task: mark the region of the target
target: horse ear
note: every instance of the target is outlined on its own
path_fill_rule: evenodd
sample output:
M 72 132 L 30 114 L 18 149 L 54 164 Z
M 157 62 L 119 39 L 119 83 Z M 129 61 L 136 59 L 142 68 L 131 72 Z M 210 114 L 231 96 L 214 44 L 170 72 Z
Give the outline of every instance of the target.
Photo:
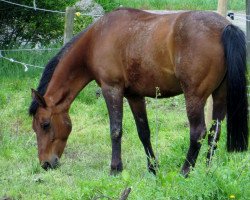
M 33 99 L 37 101 L 37 102 L 41 107 L 46 108 L 47 106 L 45 100 L 42 95 L 38 94 L 40 93 L 36 91 L 37 90 L 31 89 Z

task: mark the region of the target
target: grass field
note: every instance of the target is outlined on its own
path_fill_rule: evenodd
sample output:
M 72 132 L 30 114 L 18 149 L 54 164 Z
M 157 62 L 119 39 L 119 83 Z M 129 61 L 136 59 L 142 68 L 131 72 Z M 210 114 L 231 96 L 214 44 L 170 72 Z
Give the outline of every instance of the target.
M 128 0 L 96 0 L 96 2 L 100 3 L 104 6 L 105 10 L 110 10 L 116 7 L 120 6 L 137 8 L 141 9 L 145 9 L 174 10 L 217 10 L 217 8 L 218 0 L 190 0 L 186 1 L 180 0 L 132 0 L 134 1 Z M 245 1 L 234 0 L 230 0 L 229 2 L 228 0 L 228 10 L 245 10 Z
M 68 141 L 67 146 L 61 160 L 61 166 L 55 170 L 45 171 L 40 167 L 37 156 L 37 150 L 36 137 L 31 127 L 32 118 L 28 116 L 28 109 L 31 99 L 31 88 L 37 87 L 42 71 L 41 69 L 30 68 L 25 73 L 24 66 L 0 59 L 0 200 L 5 199 L 12 200 L 16 199 L 33 200 L 47 199 L 60 200 L 71 199 L 102 200 L 119 199 L 125 188 L 132 187 L 128 200 L 150 200 L 154 199 L 161 200 L 204 200 L 219 199 L 223 200 L 234 199 L 247 200 L 250 196 L 250 151 L 242 153 L 227 153 L 225 149 L 225 123 L 223 125 L 221 138 L 211 166 L 207 167 L 205 163 L 206 152 L 208 147 L 205 139 L 195 168 L 187 179 L 183 178 L 179 173 L 187 152 L 189 141 L 189 131 L 185 108 L 184 99 L 182 95 L 172 98 L 159 100 L 153 99 L 147 99 L 148 116 L 151 130 L 151 138 L 160 166 L 157 176 L 148 173 L 146 167 L 146 157 L 142 145 L 139 140 L 133 118 L 127 102 L 124 99 L 124 115 L 123 126 L 122 155 L 124 167 L 123 173 L 115 177 L 109 175 L 111 151 L 108 114 L 103 97 L 97 98 L 95 92 L 98 87 L 94 82 L 90 84 L 81 92 L 72 105 L 70 112 L 73 125 L 73 129 Z M 125 6 L 148 9 L 202 9 L 212 10 L 216 9 L 217 1 L 213 0 L 196 1 L 166 0 L 137 0 L 133 1 L 123 0 L 114 0 L 115 5 L 120 4 Z M 56 51 L 42 52 L 16 52 L 2 53 L 3 55 L 23 62 L 40 66 L 44 66 L 52 56 L 56 54 Z M 245 5 L 243 1 L 231 0 L 229 5 L 231 10 L 243 10 Z M 107 0 L 98 0 L 104 2 L 111 2 Z
M 61 160 L 61 166 L 55 170 L 43 171 L 38 162 L 36 140 L 35 135 L 31 127 L 31 117 L 28 116 L 27 111 L 31 98 L 30 89 L 37 86 L 42 70 L 30 68 L 26 73 L 22 66 L 0 59 L 1 86 L 0 98 L 0 198 L 19 199 L 118 199 L 125 187 L 133 187 L 129 199 L 143 200 L 160 199 L 248 199 L 250 191 L 249 151 L 241 154 L 230 154 L 225 151 L 225 127 L 223 128 L 222 135 L 212 166 L 208 168 L 205 164 L 205 157 L 208 143 L 204 140 L 195 170 L 191 173 L 189 178 L 184 179 L 179 173 L 181 166 L 184 161 L 189 139 L 188 128 L 183 96 L 163 100 L 147 99 L 147 103 L 153 146 L 158 155 L 160 166 L 159 171 L 156 177 L 148 173 L 146 169 L 146 158 L 141 144 L 138 138 L 132 115 L 126 101 L 124 107 L 124 125 L 122 148 L 124 171 L 121 175 L 114 177 L 109 175 L 109 168 L 111 152 L 109 132 L 109 121 L 106 106 L 103 98 L 96 98 L 95 91 L 97 87 L 95 83 L 91 83 L 75 100 L 70 111 L 73 124 L 73 130 Z M 4 55 L 28 63 L 43 66 L 55 52 L 26 52 L 22 53 L 9 53 Z

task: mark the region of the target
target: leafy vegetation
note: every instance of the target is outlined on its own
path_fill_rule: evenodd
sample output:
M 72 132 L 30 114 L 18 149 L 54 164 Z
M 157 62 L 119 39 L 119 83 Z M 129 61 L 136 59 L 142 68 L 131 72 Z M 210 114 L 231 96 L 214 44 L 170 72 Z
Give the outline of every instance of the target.
M 142 200 L 159 199 L 235 199 L 247 199 L 250 195 L 249 151 L 244 153 L 230 154 L 225 151 L 225 127 L 223 127 L 221 139 L 211 167 L 205 166 L 205 159 L 207 148 L 207 142 L 203 140 L 203 145 L 195 168 L 186 180 L 179 173 L 181 166 L 184 161 L 189 141 L 189 132 L 185 109 L 183 96 L 159 100 L 147 99 L 148 114 L 152 133 L 152 140 L 153 146 L 158 155 L 160 166 L 157 177 L 147 172 L 145 153 L 137 135 L 135 124 L 127 102 L 124 103 L 124 126 L 122 146 L 122 153 L 124 165 L 124 173 L 115 177 L 109 175 L 109 169 L 111 150 L 108 114 L 103 97 L 96 98 L 95 93 L 97 87 L 95 83 L 91 83 L 80 94 L 74 102 L 70 111 L 73 124 L 73 129 L 66 148 L 61 160 L 61 166 L 55 170 L 44 171 L 38 164 L 36 138 L 31 126 L 32 119 L 28 116 L 27 111 L 31 99 L 30 88 L 36 87 L 40 78 L 41 69 L 30 68 L 26 73 L 22 66 L 0 59 L 1 87 L 0 96 L 0 199 L 4 197 L 14 199 L 118 199 L 124 189 L 128 187 L 133 187 L 128 199 Z M 7 53 L 4 55 L 28 63 L 43 66 L 56 52 L 21 52 L 17 53 Z M 158 129 L 156 126 L 157 119 Z
M 0 38 L 0 48 L 9 48 L 13 46 L 16 46 L 28 44 L 33 46 L 38 43 L 44 46 L 49 45 L 52 41 L 55 42 L 61 41 L 63 35 L 64 25 L 64 14 L 58 13 L 54 13 L 35 10 L 14 5 L 1 1 L 0 4 L 1 9 L 0 16 L 1 21 Z M 36 7 L 43 8 L 51 10 L 64 11 L 66 7 L 74 4 L 77 0 L 56 1 L 42 0 L 36 0 Z M 16 1 L 10 1 L 29 6 L 33 7 L 33 1 L 27 0 L 20 0 Z

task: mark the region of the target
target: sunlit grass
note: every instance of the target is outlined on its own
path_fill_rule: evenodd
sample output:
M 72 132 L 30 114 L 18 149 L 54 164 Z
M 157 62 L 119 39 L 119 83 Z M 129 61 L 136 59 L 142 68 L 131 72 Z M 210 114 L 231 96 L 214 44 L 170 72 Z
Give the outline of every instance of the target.
M 142 9 L 149 9 L 170 10 L 217 10 L 217 8 L 218 0 L 201 0 L 203 1 L 195 0 L 184 1 L 182 0 L 132 0 L 134 1 L 128 0 L 113 0 L 115 1 L 107 0 L 97 0 L 98 3 L 102 4 L 107 11 L 113 10 L 116 7 L 122 6 L 125 7 L 130 7 Z M 228 10 L 245 10 L 245 1 L 234 0 L 230 0 L 229 2 L 228 0 Z
M 7 197 L 11 199 L 94 199 L 118 199 L 125 187 L 133 187 L 129 199 L 141 200 L 162 199 L 208 199 L 248 199 L 250 195 L 250 175 L 249 152 L 228 154 L 225 150 L 225 123 L 223 126 L 221 139 L 212 164 L 209 168 L 205 165 L 206 160 L 207 144 L 205 139 L 195 168 L 191 173 L 189 178 L 184 179 L 179 173 L 185 158 L 189 140 L 189 132 L 183 96 L 162 100 L 147 99 L 148 115 L 151 131 L 151 137 L 154 150 L 158 152 L 160 168 L 156 177 L 146 171 L 146 157 L 137 133 L 133 118 L 127 102 L 124 103 L 124 114 L 122 148 L 122 154 L 124 166 L 124 173 L 115 177 L 109 175 L 111 150 L 108 115 L 104 99 L 101 97 L 97 99 L 95 93 L 97 87 L 95 83 L 91 83 L 76 99 L 71 108 L 70 113 L 73 124 L 73 129 L 66 148 L 61 160 L 61 166 L 55 170 L 44 171 L 38 164 L 36 138 L 31 126 L 32 120 L 27 111 L 31 100 L 30 88 L 36 88 L 41 75 L 42 70 L 31 68 L 24 73 L 24 66 L 0 59 L 0 199 Z M 217 0 L 192 1 L 172 0 L 113 0 L 99 0 L 108 12 L 120 6 L 144 9 L 200 10 L 217 10 Z M 56 54 L 56 50 L 51 52 L 1 52 L 4 56 L 33 65 L 44 66 L 52 56 Z M 229 10 L 245 10 L 245 1 L 230 0 L 229 5 Z M 156 127 L 156 119 L 158 125 L 159 131 Z

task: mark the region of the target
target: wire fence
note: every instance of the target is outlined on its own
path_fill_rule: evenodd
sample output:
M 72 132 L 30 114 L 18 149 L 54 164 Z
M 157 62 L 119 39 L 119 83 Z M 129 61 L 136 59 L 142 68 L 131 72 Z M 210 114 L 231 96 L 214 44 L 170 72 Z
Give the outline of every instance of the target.
M 32 9 L 40 11 L 51 12 L 56 13 L 65 14 L 65 11 L 50 10 L 48 9 L 40 8 L 36 7 L 36 3 L 35 0 L 33 2 L 33 6 L 29 6 L 17 3 L 16 3 L 9 1 L 4 0 L 0 0 L 1 1 L 5 3 L 6 3 L 17 6 L 25 8 Z
M 0 52 L 14 52 L 29 51 L 47 51 L 58 50 L 61 48 L 48 48 L 44 49 L 46 48 L 41 49 L 37 48 L 27 48 L 23 49 L 19 48 L 21 49 L 4 49 L 0 50 Z
M 31 49 L 32 48 L 28 48 L 26 49 L 4 49 L 0 50 L 0 58 L 1 58 L 14 63 L 21 64 L 26 72 L 28 69 L 28 67 L 43 68 L 43 67 L 25 63 L 20 61 L 15 60 L 14 58 L 10 58 L 5 56 L 3 56 L 2 52 L 11 52 L 30 51 L 34 51 L 32 52 L 41 51 L 45 51 L 58 50 L 61 48 L 53 48 L 41 49 L 37 48 Z M 42 8 L 37 7 L 36 2 L 36 0 L 33 0 L 33 6 L 30 6 L 17 3 L 5 0 L 0 0 L 2 2 L 10 4 L 14 6 L 17 6 L 22 7 L 26 9 L 32 9 L 36 11 L 52 12 L 53 13 L 65 14 L 67 12 L 63 11 L 53 10 Z M 228 13 L 228 17 L 229 16 L 231 20 L 245 22 L 249 22 L 250 20 L 250 15 L 247 15 L 243 13 Z M 103 15 L 101 15 L 89 14 L 77 12 L 76 15 L 76 16 L 83 15 L 94 17 L 99 17 Z M 246 41 L 249 43 L 250 43 L 250 41 Z M 170 12 L 174 12 L 176 11 L 172 11 Z
M 31 64 L 26 63 L 21 61 L 19 61 L 11 57 L 12 58 L 8 57 L 7 57 L 3 55 L 3 52 L 24 52 L 28 51 L 30 52 L 34 52 L 39 51 L 37 52 L 46 51 L 53 51 L 61 49 L 59 48 L 45 48 L 47 49 L 43 48 L 42 49 L 36 48 L 28 48 L 24 49 L 4 49 L 0 50 L 0 60 L 1 58 L 10 62 L 22 65 L 24 67 L 24 71 L 27 72 L 29 68 L 29 67 L 40 68 L 38 69 L 43 69 L 44 67 L 39 66 Z
M 61 48 L 45 48 L 47 49 L 41 48 L 43 49 L 35 48 L 27 48 L 25 49 L 22 48 L 18 49 L 1 49 L 0 52 L 0 58 L 4 59 L 10 62 L 19 64 L 23 66 L 25 72 L 28 71 L 28 67 L 33 67 L 43 69 L 44 67 L 39 66 L 31 64 L 26 63 L 21 61 L 16 60 L 16 59 L 4 56 L 2 52 L 13 52 L 30 51 L 34 52 L 39 51 L 45 51 L 58 50 Z M 18 6 L 23 8 L 26 9 L 32 9 L 36 11 L 41 11 L 55 13 L 64 14 L 67 12 L 63 11 L 53 10 L 42 8 L 37 7 L 36 4 L 36 0 L 33 0 L 33 6 L 30 6 L 13 2 L 5 0 L 0 0 L 0 2 L 2 2 L 10 4 L 14 6 Z M 77 12 L 74 14 L 78 17 L 82 15 L 85 16 L 96 17 L 100 17 L 103 15 L 91 14 Z
M 0 52 L 0 58 L 4 59 L 13 63 L 16 63 L 22 65 L 24 67 L 24 71 L 27 72 L 28 71 L 28 67 L 40 68 L 43 69 L 43 67 L 30 64 L 25 63 L 20 61 L 14 60 L 16 59 L 6 57 L 2 55 L 1 50 Z
M 67 12 L 63 11 L 53 10 L 48 9 L 40 8 L 36 6 L 35 0 L 33 0 L 33 6 L 29 6 L 17 3 L 12 2 L 10 1 L 4 0 L 0 0 L 2 2 L 17 6 L 22 7 L 28 9 L 32 9 L 36 11 L 41 11 L 55 13 L 64 14 Z M 81 15 L 93 17 L 99 17 L 103 15 L 93 14 L 83 13 L 77 12 L 77 14 L 76 12 L 77 16 Z

